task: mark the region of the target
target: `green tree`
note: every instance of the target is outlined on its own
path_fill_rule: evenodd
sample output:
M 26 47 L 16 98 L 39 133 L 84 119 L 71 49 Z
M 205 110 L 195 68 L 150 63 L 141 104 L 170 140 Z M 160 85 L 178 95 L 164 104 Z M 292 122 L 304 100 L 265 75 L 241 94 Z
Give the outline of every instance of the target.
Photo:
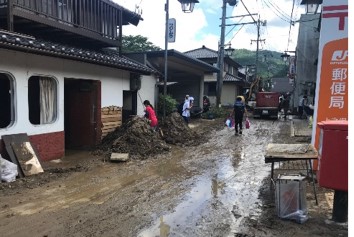
M 127 36 L 123 36 L 122 39 L 122 52 L 125 53 L 138 52 L 151 51 L 155 51 L 160 50 L 162 49 L 156 46 L 152 43 L 147 40 L 149 39 L 140 35 L 135 36 L 129 35 Z
M 157 111 L 159 116 L 161 117 L 163 116 L 164 102 L 165 104 L 165 111 L 167 116 L 172 113 L 176 111 L 177 111 L 177 107 L 178 103 L 171 95 L 167 95 L 165 96 L 162 94 L 159 95 L 158 105 L 158 109 Z

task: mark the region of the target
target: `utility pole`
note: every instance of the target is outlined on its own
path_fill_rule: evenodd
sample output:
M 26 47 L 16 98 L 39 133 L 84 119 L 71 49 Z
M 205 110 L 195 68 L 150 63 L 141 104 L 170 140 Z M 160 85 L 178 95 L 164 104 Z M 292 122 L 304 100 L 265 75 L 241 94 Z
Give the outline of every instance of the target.
M 265 25 L 265 22 L 260 21 L 260 18 L 258 18 L 257 23 L 257 40 L 251 40 L 251 44 L 252 42 L 256 42 L 257 47 L 256 50 L 256 64 L 255 75 L 257 80 L 258 69 L 259 53 L 259 42 L 265 42 L 265 39 L 260 39 L 260 24 L 263 23 L 261 24 Z M 256 87 L 257 91 L 258 89 L 258 84 Z
M 225 49 L 224 51 L 225 45 L 225 26 L 238 25 L 240 24 L 225 24 L 226 20 L 226 18 L 234 18 L 232 17 L 226 17 L 226 6 L 227 2 L 230 6 L 236 6 L 238 2 L 238 0 L 222 0 L 223 4 L 222 6 L 221 29 L 220 41 L 218 47 L 218 58 L 217 63 L 219 70 L 218 74 L 217 75 L 216 96 L 216 105 L 218 108 L 221 104 L 221 97 L 223 84 L 224 72 L 224 63 Z M 253 22 L 251 23 L 242 23 L 245 24 L 253 24 Z M 238 17 L 243 17 L 248 15 L 242 15 L 244 16 L 240 16 Z M 248 13 L 253 18 L 252 14 Z
M 221 96 L 223 83 L 224 65 L 224 51 L 225 35 L 225 31 L 226 11 L 226 0 L 223 0 L 222 10 L 221 27 L 220 45 L 218 45 L 218 65 L 219 71 L 217 75 L 217 86 L 216 91 L 217 89 L 216 98 L 216 104 L 218 108 L 221 104 Z

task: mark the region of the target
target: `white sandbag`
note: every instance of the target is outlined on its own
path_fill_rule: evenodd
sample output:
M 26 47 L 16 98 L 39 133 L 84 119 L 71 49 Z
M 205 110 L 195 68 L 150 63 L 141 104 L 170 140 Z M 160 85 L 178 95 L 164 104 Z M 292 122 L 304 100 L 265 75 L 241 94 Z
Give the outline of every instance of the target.
M 1 157 L 1 154 L 0 156 L 0 176 L 2 181 L 8 182 L 12 182 L 16 180 L 16 175 L 17 177 L 18 173 L 17 165 Z

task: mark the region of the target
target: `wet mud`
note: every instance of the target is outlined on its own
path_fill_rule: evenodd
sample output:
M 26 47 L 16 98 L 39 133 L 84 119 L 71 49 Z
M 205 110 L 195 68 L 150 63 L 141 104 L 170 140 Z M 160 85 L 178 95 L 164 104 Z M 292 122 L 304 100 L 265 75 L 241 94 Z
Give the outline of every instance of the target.
M 348 236 L 348 226 L 329 222 L 332 209 L 330 200 L 331 192 L 318 187 L 319 206 L 315 205 L 311 186 L 308 185 L 307 198 L 309 210 L 309 220 L 303 224 L 279 219 L 276 214 L 274 197 L 269 178 L 270 164 L 264 164 L 264 152 L 268 143 L 295 143 L 308 142 L 308 138 L 290 138 L 290 121 L 251 120 L 251 128 L 243 131 L 242 135 L 235 136 L 234 130 L 223 126 L 223 120 L 195 120 L 190 124 L 191 130 L 204 135 L 203 142 L 186 144 L 169 144 L 170 151 L 153 155 L 147 159 L 134 159 L 124 163 L 113 163 L 103 159 L 104 155 L 98 156 L 89 152 L 73 151 L 58 163 L 51 162 L 44 165 L 46 173 L 0 185 L 0 230 L 3 236 L 92 236 L 153 237 L 182 236 L 186 237 L 201 236 L 249 237 L 254 236 Z

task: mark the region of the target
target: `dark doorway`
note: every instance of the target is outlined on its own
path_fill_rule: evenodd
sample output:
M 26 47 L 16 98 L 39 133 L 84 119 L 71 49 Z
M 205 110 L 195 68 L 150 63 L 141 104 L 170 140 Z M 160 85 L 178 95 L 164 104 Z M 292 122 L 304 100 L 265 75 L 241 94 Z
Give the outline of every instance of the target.
M 137 91 L 123 91 L 123 104 L 122 117 L 122 121 L 123 123 L 127 121 L 131 116 L 136 115 L 137 115 Z
M 64 124 L 65 136 L 65 147 L 71 149 L 87 149 L 91 148 L 98 143 L 99 139 L 98 138 L 98 124 L 100 124 L 99 109 L 101 107 L 99 94 L 100 92 L 100 81 L 77 79 L 65 79 L 64 96 L 64 100 L 65 120 Z

